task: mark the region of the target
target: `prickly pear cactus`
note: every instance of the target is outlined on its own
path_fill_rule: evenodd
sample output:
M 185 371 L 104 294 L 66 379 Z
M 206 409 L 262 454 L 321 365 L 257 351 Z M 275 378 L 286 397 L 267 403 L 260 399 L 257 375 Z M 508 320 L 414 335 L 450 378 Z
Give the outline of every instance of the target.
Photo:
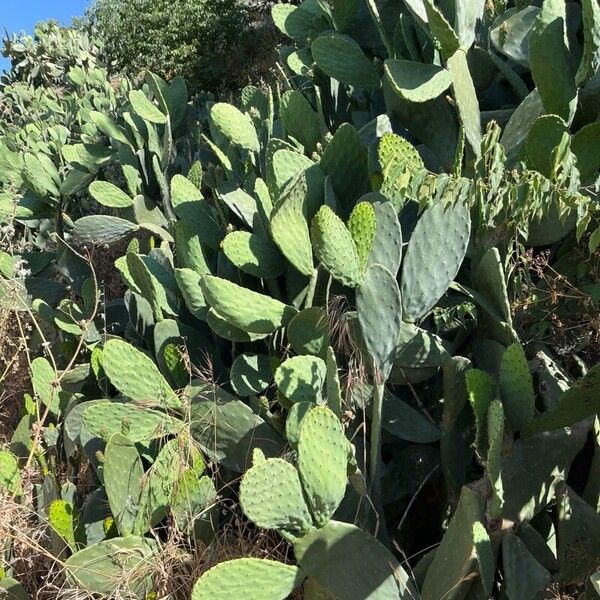
M 346 490 L 348 457 L 349 447 L 340 421 L 331 410 L 324 407 L 317 407 L 308 412 L 301 422 L 298 443 L 298 471 L 313 518 L 318 526 L 322 526 L 329 521 L 343 498 Z
M 254 558 L 241 558 L 220 563 L 211 568 L 197 580 L 192 591 L 192 600 L 213 600 L 218 597 L 228 598 L 232 600 L 241 600 L 248 597 L 248 591 L 252 590 L 252 597 L 256 600 L 285 600 L 302 582 L 304 575 L 298 567 L 271 560 Z

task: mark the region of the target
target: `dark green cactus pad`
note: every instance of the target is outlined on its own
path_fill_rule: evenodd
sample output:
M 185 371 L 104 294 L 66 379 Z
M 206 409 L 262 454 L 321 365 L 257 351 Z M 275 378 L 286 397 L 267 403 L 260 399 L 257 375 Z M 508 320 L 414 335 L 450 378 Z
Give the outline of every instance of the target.
M 330 342 L 329 333 L 329 321 L 326 311 L 320 307 L 311 307 L 298 313 L 290 322 L 287 329 L 287 333 L 289 341 L 294 351 L 299 354 L 310 354 L 323 357 Z
M 430 310 L 447 290 L 460 268 L 466 253 L 470 237 L 471 223 L 469 208 L 464 200 L 460 197 L 447 207 L 443 201 L 439 201 L 427 208 L 419 220 L 411 237 L 403 262 L 401 282 L 403 317 L 407 322 L 417 322 Z
M 210 273 L 209 260 L 196 231 L 191 228 L 185 221 L 177 221 L 173 224 L 172 229 L 175 241 L 175 249 L 178 260 L 178 264 L 182 267 L 186 267 L 191 269 L 202 275 Z
M 176 174 L 171 181 L 171 200 L 175 214 L 196 234 L 201 242 L 212 248 L 216 249 L 224 235 L 213 208 L 203 197 L 197 186 L 182 175 Z
M 324 20 L 325 12 L 316 4 L 311 7 L 295 6 L 285 3 L 273 5 L 271 11 L 272 17 L 275 24 L 280 31 L 291 38 L 303 41 L 307 38 L 327 28 L 328 26 L 327 21 Z
M 312 578 L 337 598 L 348 600 L 392 600 L 413 600 L 419 597 L 418 593 L 409 577 L 392 554 L 373 537 L 365 533 L 354 525 L 330 520 L 323 528 L 310 530 L 306 535 L 295 542 L 294 551 L 297 560 L 305 575 Z
M 243 396 L 248 396 L 261 393 L 268 387 L 273 378 L 273 368 L 271 356 L 261 354 L 243 353 L 236 357 L 232 365 L 230 375 L 231 386 L 238 395 Z
M 467 53 L 463 50 L 459 48 L 447 61 L 447 65 L 452 77 L 452 85 L 456 104 L 465 135 L 475 156 L 480 156 L 482 135 L 481 130 L 481 118 L 479 105 L 477 95 L 469 69 L 467 61 Z
M 396 277 L 402 260 L 402 232 L 396 211 L 390 202 L 383 202 L 375 205 L 375 213 L 377 226 L 372 248 L 369 255 L 368 264 L 379 264 L 384 266 Z
M 249 464 L 253 448 L 259 448 L 269 457 L 282 455 L 284 440 L 278 433 L 246 404 L 217 386 L 203 384 L 192 388 L 190 423 L 190 431 L 202 451 L 211 459 L 236 472 L 244 472 Z
M 506 587 L 505 591 L 508 599 L 529 598 L 534 598 L 551 583 L 551 575 L 532 555 L 525 544 L 513 532 L 508 532 L 502 538 L 502 561 Z
M 296 309 L 270 297 L 250 290 L 219 277 L 207 275 L 202 278 L 201 286 L 205 297 L 214 310 L 233 325 L 249 333 L 268 334 L 283 326 L 287 325 L 293 316 L 297 313 Z
M 154 361 L 145 354 L 123 340 L 119 339 L 111 339 L 105 344 L 103 354 L 103 367 L 111 383 L 124 395 L 134 400 L 150 402 L 158 406 L 177 408 L 181 405 L 175 393 L 158 369 Z
M 504 494 L 503 518 L 516 522 L 528 522 L 554 499 L 558 487 L 564 482 L 567 471 L 576 455 L 584 445 L 589 429 L 589 424 L 581 423 L 569 428 L 538 434 L 528 439 L 520 439 L 514 442 L 511 455 L 503 457 L 501 476 Z
M 532 76 L 547 113 L 560 116 L 567 122 L 571 121 L 577 105 L 577 91 L 574 75 L 571 71 L 565 37 L 566 9 L 563 3 L 543 3 L 529 38 L 529 62 Z M 548 56 L 552 56 L 553 60 L 549 61 Z
M 301 422 L 298 443 L 298 469 L 303 488 L 313 517 L 318 526 L 325 525 L 338 507 L 345 494 L 347 479 L 348 445 L 340 419 L 327 407 L 315 407 L 306 414 Z
M 543 115 L 537 119 L 531 126 L 523 151 L 524 158 L 528 169 L 535 170 L 548 178 L 552 177 L 553 163 L 555 159 L 554 152 L 564 136 L 569 137 L 567 124 L 561 118 L 556 115 Z
M 452 74 L 444 68 L 431 64 L 426 64 L 405 60 L 387 59 L 384 64 L 385 73 L 394 91 L 405 100 L 413 102 L 423 102 L 436 98 L 449 88 L 452 83 Z
M 519 431 L 524 429 L 534 417 L 535 409 L 535 401 L 532 376 L 529 370 L 529 366 L 523 349 L 520 344 L 514 343 L 506 349 L 502 357 L 499 380 L 502 400 L 508 421 L 514 429 Z
M 457 507 L 425 578 L 421 591 L 421 599 L 426 600 L 432 600 L 441 598 L 456 599 L 464 597 L 466 593 L 472 584 L 473 573 L 477 573 L 479 569 L 473 529 L 475 522 L 483 522 L 484 512 L 479 500 L 475 493 L 463 486 Z
M 245 515 L 258 526 L 267 529 L 275 529 L 297 535 L 306 531 L 311 527 L 312 521 L 310 512 L 303 496 L 303 492 L 298 473 L 294 466 L 282 459 L 276 458 L 271 458 L 254 466 L 246 472 L 240 485 L 240 503 Z
M 318 116 L 304 95 L 295 90 L 289 90 L 282 96 L 280 109 L 282 125 L 287 135 L 299 141 L 309 154 L 313 152 L 321 138 L 320 123 Z
M 0 580 L 0 595 L 7 600 L 30 600 L 30 597 L 25 588 L 16 580 L 10 577 L 6 577 Z
M 302 582 L 304 575 L 298 567 L 271 560 L 254 558 L 240 558 L 219 563 L 202 575 L 196 582 L 192 591 L 191 600 L 213 600 L 220 598 L 231 600 L 244 600 L 250 597 L 254 600 L 285 600 Z
M 369 257 L 372 249 L 377 228 L 376 214 L 373 205 L 368 202 L 360 202 L 354 207 L 348 221 L 348 229 L 354 241 L 358 255 L 360 272 L 363 273 L 366 269 Z
M 188 268 L 180 268 L 174 270 L 174 276 L 186 306 L 191 313 L 200 320 L 205 320 L 209 308 L 204 297 L 200 283 L 202 277 L 197 272 Z
M 327 32 L 318 37 L 312 42 L 311 49 L 313 58 L 321 70 L 329 76 L 345 84 L 365 88 L 376 89 L 380 88 L 380 77 L 374 64 L 367 58 L 358 44 L 349 36 L 333 32 Z
M 459 41 L 458 37 L 439 8 L 433 4 L 433 0 L 424 0 L 424 4 L 429 28 L 431 34 L 438 43 L 443 57 L 447 60 L 459 49 Z
M 161 412 L 130 403 L 112 402 L 107 400 L 105 401 L 83 403 L 83 424 L 88 433 L 96 437 L 103 437 L 112 435 L 121 431 L 123 422 L 129 425 L 128 439 L 146 445 L 151 441 L 174 433 L 182 427 L 183 423 L 171 416 Z M 80 430 L 80 441 L 82 442 Z
M 121 535 L 128 535 L 134 532 L 136 518 L 138 513 L 142 480 L 144 473 L 142 462 L 138 452 L 133 442 L 122 434 L 116 432 L 108 442 L 104 453 L 103 472 L 105 488 L 112 514 Z
M 256 334 L 247 332 L 237 327 L 229 322 L 215 311 L 213 308 L 210 308 L 206 316 L 207 325 L 221 338 L 223 338 L 233 342 L 250 342 L 266 338 L 268 334 Z
M 559 564 L 561 579 L 566 584 L 580 581 L 597 568 L 600 554 L 600 517 L 595 510 L 577 495 L 568 485 L 559 500 L 557 533 L 558 541 L 557 557 Z
M 382 375 L 385 380 L 390 373 L 396 354 L 402 319 L 402 304 L 399 289 L 395 278 L 386 268 L 380 265 L 372 265 L 366 270 L 363 282 L 357 291 L 356 297 L 357 313 L 365 349 Z
M 308 191 L 306 174 L 302 173 L 290 184 L 276 206 L 271 216 L 270 227 L 273 239 L 287 260 L 302 274 L 310 276 L 314 269 L 313 254 L 308 225 L 305 215 L 305 201 Z
M 312 221 L 311 230 L 311 236 L 315 253 L 317 257 L 331 275 L 342 284 L 351 287 L 357 287 L 361 280 L 361 265 L 356 245 L 351 234 L 342 221 L 329 207 L 324 205 L 319 210 Z
M 234 231 L 226 236 L 222 243 L 223 252 L 234 265 L 241 270 L 256 277 L 268 279 L 280 277 L 284 268 L 284 260 L 270 239 L 258 233 L 251 233 L 244 231 Z
M 65 569 L 68 585 L 77 588 L 82 588 L 92 593 L 109 595 L 121 592 L 131 594 L 142 600 L 151 589 L 151 563 L 158 553 L 159 546 L 156 540 L 134 536 L 128 536 L 103 541 L 92 545 L 74 554 L 65 561 Z
M 216 502 L 217 493 L 210 477 L 206 476 L 199 477 L 198 472 L 192 468 L 179 473 L 170 502 L 170 509 L 177 528 L 181 531 L 188 531 L 192 528 L 195 535 L 200 531 L 208 529 L 209 539 L 214 528 L 212 522 L 210 505 Z
M 108 215 L 92 215 L 82 217 L 75 222 L 73 231 L 73 235 L 80 244 L 88 246 L 95 246 L 110 245 L 120 241 L 140 229 L 136 224 L 121 218 Z
M 411 368 L 441 367 L 449 359 L 451 355 L 444 341 L 438 336 L 414 325 L 410 323 L 403 322 L 401 325 L 396 355 L 394 362 L 394 369 Z
M 531 435 L 543 431 L 547 431 L 563 427 L 568 427 L 590 416 L 600 413 L 600 365 L 594 365 L 585 376 L 577 381 L 559 397 L 555 406 L 533 420 L 524 430 L 524 435 Z
M 519 9 L 515 7 L 507 10 L 500 14 L 494 22 L 490 34 L 490 40 L 496 49 L 524 67 L 529 69 L 529 58 L 528 37 L 533 27 L 539 11 L 539 7 L 531 5 Z
M 279 391 L 289 400 L 294 403 L 303 401 L 320 402 L 322 398 L 322 391 L 326 375 L 326 366 L 323 360 L 315 356 L 302 355 L 289 358 L 280 364 L 275 372 L 274 378 Z
M 344 218 L 348 217 L 356 202 L 361 196 L 369 191 L 369 179 L 368 152 L 355 128 L 346 122 L 340 126 L 325 149 L 321 159 L 320 166 L 325 176 L 330 178 L 333 189 L 340 203 L 341 214 Z
M 211 122 L 217 131 L 228 140 L 235 145 L 252 152 L 258 152 L 260 149 L 260 143 L 254 125 L 250 116 L 240 111 L 232 105 L 224 103 L 216 103 L 211 107 L 210 112 Z

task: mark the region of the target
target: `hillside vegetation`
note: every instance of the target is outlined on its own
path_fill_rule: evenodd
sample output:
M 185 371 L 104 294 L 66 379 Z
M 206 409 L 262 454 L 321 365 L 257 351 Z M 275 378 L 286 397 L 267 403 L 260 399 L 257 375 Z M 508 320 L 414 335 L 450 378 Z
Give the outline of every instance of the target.
M 0 87 L 0 598 L 85 598 L 203 600 L 543 600 L 600 598 L 600 8 L 595 0 L 519 2 L 404 0 L 313 0 L 270 7 L 231 2 L 161 2 L 98 0 L 84 20 L 66 29 L 52 22 L 39 24 L 33 36 L 7 37 L 3 47 L 12 64 Z

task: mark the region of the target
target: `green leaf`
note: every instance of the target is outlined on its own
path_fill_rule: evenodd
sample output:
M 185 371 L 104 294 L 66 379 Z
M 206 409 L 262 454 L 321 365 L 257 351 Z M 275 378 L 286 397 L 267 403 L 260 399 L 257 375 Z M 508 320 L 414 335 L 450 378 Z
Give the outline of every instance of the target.
M 131 90 L 129 93 L 129 100 L 135 113 L 136 113 L 145 120 L 151 123 L 160 124 L 165 124 L 167 121 L 167 116 L 162 112 L 148 99 L 142 90 Z

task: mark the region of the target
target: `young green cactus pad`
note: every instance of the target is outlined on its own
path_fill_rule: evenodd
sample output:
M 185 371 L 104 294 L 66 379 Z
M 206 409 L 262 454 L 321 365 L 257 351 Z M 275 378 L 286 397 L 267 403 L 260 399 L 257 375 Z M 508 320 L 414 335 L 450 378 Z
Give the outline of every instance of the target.
M 535 410 L 535 402 L 532 378 L 524 351 L 520 344 L 514 343 L 506 349 L 502 357 L 499 381 L 502 400 L 508 421 L 515 430 L 523 430 L 533 418 Z
M 303 401 L 320 402 L 322 398 L 322 391 L 326 373 L 326 366 L 324 361 L 320 358 L 308 355 L 303 355 L 290 358 L 281 363 L 274 373 L 275 382 L 280 392 L 289 400 L 294 403 Z
M 105 488 L 112 514 L 121 535 L 130 535 L 134 530 L 135 522 L 139 507 L 142 480 L 144 473 L 142 462 L 138 452 L 133 442 L 122 434 L 116 433 L 110 439 L 106 446 L 104 454 L 103 471 Z
M 207 275 L 202 278 L 201 286 L 205 297 L 214 310 L 233 325 L 249 333 L 268 334 L 283 326 L 287 325 L 291 318 L 297 313 L 296 309 L 270 297 L 247 289 L 224 279 L 215 276 Z
M 233 106 L 225 103 L 218 103 L 211 106 L 210 113 L 211 122 L 219 133 L 234 144 L 244 149 L 254 152 L 260 151 L 260 145 L 255 128 L 249 115 L 243 113 Z
M 317 113 L 313 110 L 309 102 L 304 95 L 295 90 L 289 90 L 281 97 L 281 118 L 283 127 L 287 134 L 299 141 L 309 154 L 313 152 L 321 138 L 320 123 Z
M 99 594 L 114 594 L 120 591 L 131 594 L 142 600 L 151 589 L 152 562 L 159 550 L 159 544 L 152 539 L 129 536 L 102 541 L 85 548 L 74 554 L 66 560 L 65 565 L 68 584 L 73 587 L 82 588 L 92 593 Z
M 49 407 L 53 414 L 58 414 L 61 410 L 61 386 L 57 383 L 58 375 L 48 360 L 43 357 L 38 357 L 31 362 L 31 375 L 33 390 L 36 396 L 45 406 Z
M 22 492 L 21 477 L 16 458 L 13 454 L 5 450 L 0 450 L 0 487 L 5 489 L 10 494 L 16 496 L 20 496 Z
M 363 600 L 367 597 L 371 600 L 413 600 L 419 597 L 413 583 L 392 554 L 373 537 L 365 533 L 353 524 L 331 521 L 320 529 L 312 529 L 294 543 L 294 552 L 299 565 L 306 576 L 312 578 L 337 598 L 348 600 Z
M 245 515 L 258 526 L 268 529 L 275 529 L 296 535 L 308 531 L 313 521 L 304 497 L 298 473 L 294 466 L 282 459 L 272 458 L 255 465 L 247 471 L 240 485 L 240 503 Z
M 307 500 L 312 514 L 317 525 L 322 526 L 328 522 L 344 497 L 347 482 L 348 446 L 340 419 L 327 407 L 316 407 L 307 413 L 301 421 L 298 442 L 298 469 Z
M 495 397 L 496 391 L 496 385 L 492 378 L 484 371 L 477 369 L 471 369 L 465 375 L 469 403 L 471 404 L 475 417 L 476 433 L 476 437 L 475 441 L 477 450 L 481 457 L 485 456 L 487 447 L 487 430 L 486 421 L 489 407 Z
M 248 396 L 261 393 L 267 388 L 273 377 L 272 359 L 268 355 L 244 353 L 238 356 L 234 361 L 231 368 L 230 379 L 232 387 L 237 394 L 241 396 Z
M 52 502 L 48 510 L 48 520 L 51 526 L 54 530 L 66 543 L 73 551 L 76 549 L 74 508 L 72 504 L 61 499 L 57 499 Z
M 471 226 L 470 211 L 463 197 L 450 191 L 452 197 L 456 198 L 449 207 L 443 201 L 439 201 L 428 207 L 419 220 L 410 240 L 403 263 L 401 282 L 401 290 L 404 319 L 409 322 L 417 322 L 430 310 L 446 291 L 461 267 L 468 246 Z
M 218 598 L 226 598 L 230 600 L 246 600 L 249 596 L 256 600 L 285 600 L 302 582 L 304 575 L 298 567 L 271 560 L 254 558 L 242 558 L 227 561 L 217 564 L 201 576 L 195 584 L 192 593 L 191 600 L 214 600 Z
M 367 202 L 360 202 L 354 207 L 348 221 L 348 229 L 354 241 L 358 255 L 360 272 L 363 273 L 366 268 L 369 257 L 372 249 L 377 228 L 377 224 L 376 213 L 373 205 Z
M 600 365 L 596 365 L 588 371 L 586 375 L 574 384 L 560 396 L 555 405 L 547 411 L 530 422 L 525 428 L 524 433 L 529 436 L 542 431 L 547 431 L 563 427 L 568 427 L 590 416 L 600 412 Z
M 332 276 L 343 284 L 352 287 L 356 287 L 360 284 L 361 276 L 361 264 L 356 245 L 351 234 L 342 221 L 328 206 L 324 205 L 319 210 L 312 221 L 311 236 L 315 253 L 317 257 Z

